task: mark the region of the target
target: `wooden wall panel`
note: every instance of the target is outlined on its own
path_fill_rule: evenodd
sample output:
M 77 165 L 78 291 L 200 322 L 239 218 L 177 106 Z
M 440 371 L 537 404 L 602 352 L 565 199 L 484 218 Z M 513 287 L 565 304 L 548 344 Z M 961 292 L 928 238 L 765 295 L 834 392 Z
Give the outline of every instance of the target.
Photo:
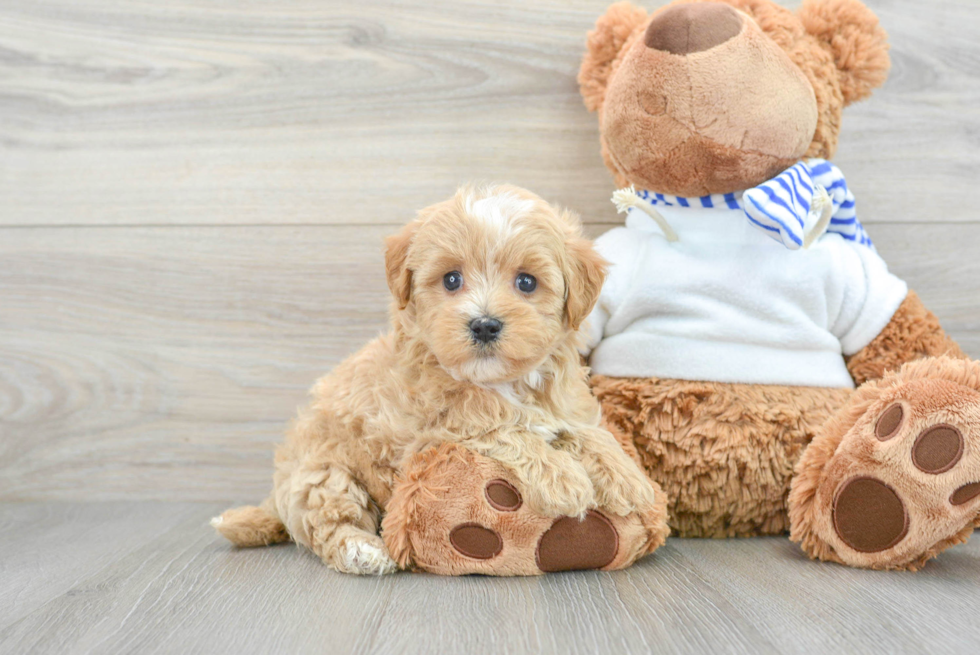
M 398 223 L 467 180 L 506 180 L 531 188 L 582 213 L 589 221 L 617 222 L 608 200 L 612 183 L 600 160 L 595 117 L 584 111 L 575 80 L 586 34 L 609 0 L 494 0 L 368 1 L 156 2 L 149 0 L 5 0 L 0 11 L 0 225 L 153 224 Z M 851 179 L 865 222 L 973 221 L 976 171 L 980 168 L 980 46 L 976 38 L 980 4 L 964 1 L 925 4 L 913 0 L 869 1 L 892 36 L 894 65 L 890 81 L 871 100 L 847 109 L 837 162 Z
M 387 301 L 381 266 L 381 239 L 423 206 L 441 199 L 466 180 L 510 180 L 581 212 L 593 237 L 620 221 L 608 200 L 613 184 L 599 157 L 597 125 L 583 107 L 574 81 L 586 34 L 607 0 L 461 1 L 220 0 L 211 2 L 128 0 L 7 0 L 0 5 L 0 498 L 253 498 L 265 490 L 272 446 L 313 380 L 385 327 Z M 980 161 L 980 4 L 959 0 L 924 5 L 911 0 L 870 1 L 893 38 L 891 80 L 870 100 L 847 110 L 838 162 L 858 195 L 860 212 L 881 250 L 973 356 L 980 356 L 980 228 L 973 198 Z

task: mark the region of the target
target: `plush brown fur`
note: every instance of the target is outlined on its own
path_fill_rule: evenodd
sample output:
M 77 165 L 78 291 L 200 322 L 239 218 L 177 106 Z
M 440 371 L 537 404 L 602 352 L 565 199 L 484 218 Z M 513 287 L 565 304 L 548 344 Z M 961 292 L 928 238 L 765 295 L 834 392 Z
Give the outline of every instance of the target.
M 311 405 L 302 412 L 277 452 L 272 496 L 262 507 L 230 510 L 214 523 L 220 533 L 238 545 L 256 545 L 282 540 L 286 533 L 337 570 L 354 573 L 387 573 L 396 567 L 378 533 L 383 507 L 418 501 L 393 496 L 393 490 L 414 457 L 445 444 L 462 444 L 506 473 L 527 504 L 523 516 L 540 525 L 561 516 L 581 516 L 597 506 L 606 516 L 662 516 L 663 499 L 607 431 L 599 427 L 599 407 L 589 391 L 577 351 L 578 326 L 591 310 L 603 282 L 605 263 L 581 236 L 577 220 L 521 188 L 501 186 L 484 189 L 462 188 L 454 198 L 421 211 L 419 217 L 387 242 L 386 269 L 392 296 L 392 332 L 373 341 L 315 384 Z M 641 535 L 636 517 L 624 523 L 623 563 L 648 550 L 665 528 Z M 503 323 L 498 339 L 482 344 L 471 333 L 470 322 L 485 316 Z M 441 568 L 422 552 L 417 559 L 442 572 L 495 572 L 498 561 Z M 413 538 L 440 545 L 452 524 L 428 523 Z M 397 521 L 413 521 L 404 513 L 389 524 L 400 563 L 410 562 Z M 498 569 L 502 573 L 535 570 L 525 551 Z M 535 276 L 538 287 L 526 293 L 515 284 L 521 273 Z M 451 271 L 463 276 L 459 289 L 447 289 L 443 278 Z M 417 480 L 410 475 L 399 489 L 410 490 Z M 506 539 L 518 537 L 504 529 Z
M 653 379 L 592 376 L 593 391 L 602 404 L 604 421 L 614 434 L 618 431 L 631 436 L 646 470 L 667 494 L 671 530 L 680 537 L 728 537 L 783 533 L 790 528 L 785 506 L 795 463 L 836 406 L 841 406 L 851 394 L 850 389 L 802 388 Z
M 619 187 L 634 185 L 668 194 L 695 196 L 744 190 L 776 175 L 803 156 L 831 158 L 836 150 L 842 107 L 865 97 L 885 80 L 889 66 L 887 39 L 874 14 L 856 0 L 808 0 L 796 14 L 768 0 L 678 0 L 646 18 L 644 12 L 627 3 L 613 4 L 589 35 L 586 54 L 579 72 L 580 88 L 587 107 L 599 115 L 602 154 Z M 727 4 L 745 15 L 745 26 L 739 35 L 707 51 L 680 56 L 648 48 L 642 37 L 647 25 L 670 11 L 674 4 L 713 3 Z M 717 106 L 725 106 L 725 120 L 718 120 Z
M 613 378 L 592 376 L 593 391 L 602 404 L 603 420 L 614 435 L 628 435 L 647 471 L 669 497 L 670 527 L 680 537 L 732 537 L 782 533 L 790 528 L 787 500 L 796 465 L 808 445 L 847 403 L 854 391 L 847 389 L 751 385 L 640 378 Z M 849 360 L 853 370 L 896 370 L 909 361 L 949 354 L 964 357 L 956 344 L 942 331 L 933 315 L 926 310 L 912 291 L 880 336 Z
M 828 50 L 832 55 L 841 92 L 845 105 L 865 99 L 885 82 L 890 66 L 888 52 L 887 35 L 873 12 L 864 5 L 853 0 L 805 0 L 797 12 L 807 33 L 815 37 L 820 46 Z
M 975 383 L 979 364 L 969 361 L 912 291 L 877 338 L 845 361 L 858 390 L 712 383 L 680 380 L 592 378 L 593 389 L 602 404 L 605 424 L 622 441 L 630 441 L 646 469 L 668 494 L 671 527 L 682 537 L 728 537 L 791 532 L 810 556 L 872 568 L 916 568 L 943 549 L 966 538 L 980 514 L 980 499 L 955 506 L 949 495 L 961 485 L 979 481 L 980 402 Z M 598 113 L 602 154 L 619 187 L 632 185 L 655 192 L 688 196 L 741 191 L 757 185 L 805 157 L 831 157 L 836 150 L 843 107 L 864 98 L 885 81 L 889 67 L 887 36 L 873 13 L 857 0 L 806 0 L 795 14 L 769 0 L 679 0 L 648 15 L 626 2 L 613 4 L 590 33 L 578 80 L 587 109 Z M 910 518 L 907 534 L 895 545 L 869 554 L 856 551 L 835 530 L 833 503 L 846 484 L 845 475 L 871 477 L 893 488 Z M 967 455 L 949 473 L 931 476 L 912 466 L 909 441 L 936 424 L 951 424 L 962 433 Z M 899 396 L 908 407 L 902 435 L 881 443 L 872 434 L 875 419 Z
M 603 16 L 598 19 L 594 30 L 589 32 L 587 42 L 588 53 L 581 66 L 578 76 L 581 94 L 589 111 L 597 111 L 604 103 L 605 93 L 609 77 L 614 73 L 627 49 L 623 46 L 629 41 L 634 42 L 640 37 L 637 29 L 646 22 L 647 13 L 629 2 L 623 1 L 611 5 Z
M 907 362 L 926 357 L 946 355 L 957 358 L 967 358 L 958 345 L 944 333 L 936 316 L 924 306 L 916 293 L 911 290 L 889 323 L 875 339 L 859 352 L 846 359 L 847 367 L 856 385 L 883 377 L 887 372 L 896 371 Z
M 950 504 L 951 493 L 963 485 L 980 481 L 980 362 L 939 356 L 912 362 L 878 380 L 862 385 L 844 407 L 823 427 L 798 464 L 789 500 L 792 537 L 812 557 L 866 568 L 919 570 L 925 562 L 947 548 L 968 539 L 980 511 L 980 496 L 958 507 Z M 890 485 L 902 500 L 909 517 L 909 534 L 895 546 L 879 552 L 861 553 L 845 545 L 832 526 L 834 495 L 842 481 L 858 476 L 871 476 Z M 915 437 L 937 423 L 957 426 L 966 440 L 964 455 L 952 470 L 941 474 L 924 473 L 912 465 L 911 451 Z M 906 409 L 899 435 L 882 442 L 874 434 L 875 423 L 883 411 L 898 401 Z
M 517 487 L 519 483 L 510 471 L 493 459 L 481 456 L 457 444 L 447 444 L 416 455 L 400 477 L 382 524 L 382 534 L 392 556 L 401 568 L 415 568 L 438 574 L 538 575 L 543 573 L 536 561 L 536 550 L 542 536 L 552 525 L 553 519 L 534 511 L 525 504 L 514 511 L 498 511 L 485 501 L 484 488 L 489 481 L 504 480 Z M 658 492 L 656 502 L 641 513 L 635 512 L 622 516 L 606 514 L 618 534 L 618 548 L 614 559 L 601 569 L 610 570 L 625 568 L 644 555 L 651 553 L 663 544 L 669 532 L 666 520 L 666 495 Z M 453 526 L 476 523 L 502 536 L 504 547 L 500 554 L 492 559 L 478 560 L 465 556 L 453 548 L 448 537 Z

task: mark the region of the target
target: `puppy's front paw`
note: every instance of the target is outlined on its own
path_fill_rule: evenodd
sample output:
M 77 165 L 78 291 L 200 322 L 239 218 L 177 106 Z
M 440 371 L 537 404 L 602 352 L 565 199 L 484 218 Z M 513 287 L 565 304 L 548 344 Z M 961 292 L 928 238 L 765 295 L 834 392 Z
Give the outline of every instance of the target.
M 597 489 L 597 499 L 600 507 L 620 516 L 626 516 L 634 511 L 644 511 L 654 505 L 656 500 L 655 491 L 650 480 L 639 472 L 633 472 L 624 468 L 619 471 L 619 475 L 610 476 L 604 472 L 601 481 L 593 478 Z
M 621 516 L 626 516 L 634 511 L 644 512 L 654 507 L 657 499 L 654 486 L 650 480 L 643 472 L 625 453 L 613 451 L 611 452 L 594 452 L 584 458 L 585 466 L 596 490 L 596 497 L 600 508 Z
M 527 499 L 532 508 L 549 517 L 570 516 L 583 517 L 588 510 L 596 507 L 595 489 L 584 467 L 570 459 L 559 464 L 549 464 L 541 468 L 532 479 L 527 481 Z

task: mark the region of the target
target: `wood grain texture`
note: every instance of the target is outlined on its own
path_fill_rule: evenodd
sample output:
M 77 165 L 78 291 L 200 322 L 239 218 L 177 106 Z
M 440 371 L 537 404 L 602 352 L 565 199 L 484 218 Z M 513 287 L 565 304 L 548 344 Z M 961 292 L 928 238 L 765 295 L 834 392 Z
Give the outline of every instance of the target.
M 276 0 L 160 3 L 149 0 L 5 0 L 0 11 L 0 225 L 165 224 L 398 223 L 467 180 L 505 180 L 531 188 L 582 213 L 589 221 L 618 222 L 607 200 L 613 184 L 600 159 L 595 118 L 584 110 L 574 81 L 587 33 L 609 0 L 434 0 L 427 2 Z M 872 99 L 847 110 L 837 161 L 857 193 L 863 221 L 974 221 L 975 174 L 980 163 L 980 4 L 966 0 L 931 2 L 925 11 L 920 0 L 869 0 L 891 35 L 894 66 L 889 82 Z
M 980 594 L 980 540 L 954 548 L 916 574 L 862 571 L 807 560 L 795 546 L 783 538 L 732 540 L 674 540 L 627 571 L 562 573 L 536 578 L 441 577 L 406 573 L 380 578 L 360 578 L 331 572 L 313 556 L 290 545 L 236 551 L 212 532 L 205 520 L 221 507 L 211 504 L 116 503 L 71 505 L 71 512 L 41 503 L 18 506 L 18 520 L 43 526 L 29 532 L 0 531 L 0 556 L 5 582 L 64 572 L 66 583 L 12 619 L 0 623 L 0 652 L 143 653 L 431 653 L 435 652 L 496 653 L 743 653 L 976 652 L 980 642 L 972 621 Z M 77 553 L 73 567 L 49 560 L 46 540 L 74 533 Z M 109 535 L 128 533 L 136 548 L 115 550 L 113 559 L 100 550 Z M 102 525 L 106 533 L 78 528 L 88 523 Z M 134 523 L 137 515 L 158 519 Z M 36 558 L 19 555 L 38 550 Z
M 165 504 L 143 505 L 117 502 L 83 505 L 64 503 L 31 504 L 25 503 L 0 505 L 0 631 L 58 596 L 78 594 L 77 585 L 87 578 L 99 574 L 128 554 L 157 541 L 160 537 L 191 517 L 198 524 L 201 508 L 194 505 Z M 6 652 L 1 642 L 0 652 Z
M 8 228 L 0 244 L 0 306 L 0 431 L 0 499 L 152 499 L 209 500 L 239 498 L 261 499 L 268 492 L 272 449 L 313 381 L 386 327 L 387 289 L 384 279 L 381 245 L 387 226 L 191 227 Z M 980 356 L 980 258 L 958 258 L 938 265 L 934 253 L 952 252 L 980 241 L 980 224 L 885 225 L 871 229 L 879 249 L 972 356 Z M 586 232 L 597 235 L 605 226 L 589 225 Z

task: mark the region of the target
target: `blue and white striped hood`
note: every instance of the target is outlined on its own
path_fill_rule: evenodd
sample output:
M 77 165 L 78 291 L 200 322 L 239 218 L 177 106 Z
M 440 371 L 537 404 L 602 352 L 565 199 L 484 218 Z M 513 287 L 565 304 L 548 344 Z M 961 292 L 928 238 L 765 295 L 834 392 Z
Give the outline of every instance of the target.
M 645 212 L 658 222 L 669 240 L 677 240 L 674 232 L 655 208 L 659 206 L 708 208 L 724 208 L 741 212 L 752 225 L 791 250 L 806 248 L 826 232 L 837 233 L 845 239 L 874 249 L 873 243 L 856 217 L 854 196 L 849 189 L 842 173 L 836 166 L 823 159 L 812 159 L 796 164 L 776 177 L 753 188 L 737 193 L 715 194 L 694 198 L 688 198 L 629 188 L 614 192 L 613 201 L 621 213 L 633 206 Z

